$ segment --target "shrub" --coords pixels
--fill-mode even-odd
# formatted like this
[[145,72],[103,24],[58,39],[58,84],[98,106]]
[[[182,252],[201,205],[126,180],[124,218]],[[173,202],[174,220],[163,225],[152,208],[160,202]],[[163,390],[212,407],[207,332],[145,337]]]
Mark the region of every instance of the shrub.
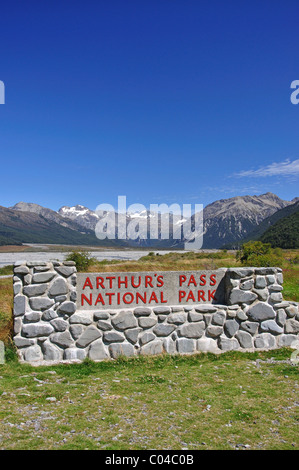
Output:
[[86,252],[83,252],[73,251],[67,255],[66,260],[67,261],[73,261],[77,264],[76,265],[78,271],[83,271],[96,262],[95,258],[91,257],[90,253]]
[[260,241],[250,241],[242,245],[244,246],[236,253],[236,259],[240,261],[244,265],[261,267],[278,266],[282,264],[283,260],[282,254],[282,250],[276,248],[274,249],[271,248],[271,244],[267,243],[263,243]]

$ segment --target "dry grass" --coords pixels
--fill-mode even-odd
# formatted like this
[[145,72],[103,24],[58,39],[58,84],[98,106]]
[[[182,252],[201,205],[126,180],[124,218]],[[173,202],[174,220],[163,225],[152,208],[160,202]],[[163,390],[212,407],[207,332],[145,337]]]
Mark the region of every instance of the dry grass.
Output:
[[12,278],[7,278],[5,279],[0,279],[0,340],[7,344],[11,341],[13,324],[12,310],[13,306],[13,295]]

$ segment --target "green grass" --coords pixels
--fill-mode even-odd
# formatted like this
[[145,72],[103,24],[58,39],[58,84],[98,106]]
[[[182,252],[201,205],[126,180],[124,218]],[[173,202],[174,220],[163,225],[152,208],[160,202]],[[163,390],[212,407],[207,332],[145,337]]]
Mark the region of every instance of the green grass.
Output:
[[[259,449],[294,449],[298,447],[298,371],[298,367],[286,361],[290,359],[291,351],[284,349],[275,351],[248,353],[200,354],[189,356],[168,356],[125,358],[97,363],[88,360],[80,364],[35,367],[10,361],[0,367],[0,449],[17,449],[21,450],[38,449],[107,449],[111,450],[168,449],[231,449],[240,448]],[[257,358],[265,361],[274,356],[276,363],[256,362]]]

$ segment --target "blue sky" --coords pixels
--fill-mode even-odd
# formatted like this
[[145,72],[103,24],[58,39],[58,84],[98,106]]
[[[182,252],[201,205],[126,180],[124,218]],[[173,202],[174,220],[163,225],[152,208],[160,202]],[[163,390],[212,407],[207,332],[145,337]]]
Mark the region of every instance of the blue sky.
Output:
[[207,204],[215,200],[248,194],[260,194],[270,191],[289,201],[298,195],[299,157],[299,106],[291,103],[291,82],[299,79],[298,40],[299,1],[249,1],[133,0],[40,1],[12,2],[1,3],[0,32],[0,78],[5,84],[5,105],[0,105],[0,150],[1,168],[0,205],[9,206],[19,201],[34,202],[56,210],[63,205],[83,204],[93,209],[100,203],[116,204],[118,195],[126,195],[128,204],[175,203]]

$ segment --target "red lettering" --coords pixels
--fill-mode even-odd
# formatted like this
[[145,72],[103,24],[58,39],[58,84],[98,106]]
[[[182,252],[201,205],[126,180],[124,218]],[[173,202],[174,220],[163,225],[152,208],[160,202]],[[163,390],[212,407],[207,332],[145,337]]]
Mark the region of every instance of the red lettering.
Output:
[[159,275],[158,277],[157,275],[157,287],[162,287],[164,284],[163,275]]
[[215,299],[214,295],[216,291],[217,290],[212,291],[209,290],[208,293],[208,299],[209,301],[213,299],[214,301]]
[[190,286],[190,284],[194,284],[192,285],[197,286],[197,284],[195,280],[194,275],[190,275],[190,280],[189,278],[188,286]]
[[153,288],[152,279],[153,281],[152,276],[145,276],[145,288],[149,286]]
[[97,290],[100,287],[104,289],[105,289],[104,282],[104,278],[102,277],[97,277],[96,280]]
[[203,290],[199,290],[198,293],[198,301],[202,300],[205,301],[205,292]]
[[[124,303],[128,304],[132,303],[134,299],[134,295],[132,293],[128,292],[123,295],[123,299]],[[127,295],[128,296],[130,296],[130,300],[126,300]]]
[[188,295],[186,300],[189,301],[191,298],[195,303],[195,298],[193,292],[191,291],[189,291]]
[[117,303],[119,306],[120,302],[120,293],[117,293]]
[[122,282],[121,278],[118,278],[118,288],[121,288],[121,284],[124,284],[126,289],[128,286],[128,279],[126,275],[125,278]]
[[179,286],[181,287],[183,282],[187,281],[186,280],[186,276],[184,275],[180,275],[179,278]]
[[210,286],[214,286],[216,283],[216,274],[212,274],[210,277]]
[[204,274],[203,273],[200,277],[200,286],[204,286],[206,283],[206,275]]
[[167,300],[164,300],[164,295],[163,291],[160,293],[161,303],[167,303]]
[[95,303],[96,306],[98,303],[102,303],[100,304],[105,305],[105,303],[101,293],[99,293]]
[[144,297],[142,297],[140,293],[137,292],[136,295],[136,303],[138,303],[139,299],[144,303],[146,303],[146,293],[144,293]]
[[91,307],[92,303],[92,294],[90,294],[89,299],[87,298],[85,294],[81,294],[81,306],[85,305],[84,304],[84,299]]
[[112,288],[112,282],[115,278],[115,276],[106,276],[106,277],[109,281],[109,288]]
[[186,292],[184,291],[179,291],[179,301],[180,303],[182,299],[186,296]]
[[106,293],[106,294],[109,298],[109,305],[113,304],[112,303],[112,299],[111,299],[113,295],[114,297],[115,293]]
[[83,289],[83,291],[86,287],[90,287],[88,288],[93,289],[93,286],[92,285],[89,277],[87,277],[84,284]]
[[131,279],[131,283],[132,287],[136,288],[140,287],[141,283],[141,276],[139,276],[139,281],[138,285],[135,285],[134,280],[134,276],[132,276]]
[[152,292],[151,297],[150,295],[149,304],[153,299],[157,304],[158,302],[158,300],[156,295],[155,292]]

